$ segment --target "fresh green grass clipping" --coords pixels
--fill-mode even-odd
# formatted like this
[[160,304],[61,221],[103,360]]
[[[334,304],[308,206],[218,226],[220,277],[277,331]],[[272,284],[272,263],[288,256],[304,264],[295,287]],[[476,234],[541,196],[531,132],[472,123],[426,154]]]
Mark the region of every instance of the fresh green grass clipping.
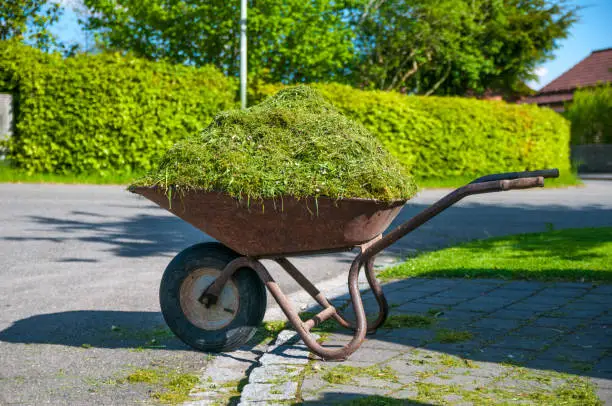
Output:
[[304,197],[309,196],[325,196],[333,198],[368,198],[381,200],[408,199],[416,193],[415,183],[402,167],[363,126],[345,117],[321,96],[318,91],[306,86],[299,86],[282,90],[262,103],[246,110],[234,110],[220,113],[200,135],[178,142],[163,157],[158,168],[135,183],[141,186],[159,185],[163,188],[196,189],[225,192],[235,197],[253,199],[286,196]]

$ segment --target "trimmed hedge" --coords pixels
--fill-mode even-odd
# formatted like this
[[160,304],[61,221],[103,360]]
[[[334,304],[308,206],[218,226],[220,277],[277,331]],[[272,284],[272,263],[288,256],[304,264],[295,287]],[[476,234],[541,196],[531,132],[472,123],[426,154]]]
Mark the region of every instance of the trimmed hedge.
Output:
[[[430,97],[408,96],[393,92],[357,90],[348,86],[335,84],[316,84],[317,88],[337,107],[348,116],[364,124],[372,133],[376,134],[388,149],[406,166],[411,174],[418,178],[445,178],[461,176],[474,176],[497,172],[530,170],[556,167],[565,172],[570,170],[569,148],[570,130],[568,121],[554,111],[531,105],[519,105],[496,101],[486,101],[456,97]],[[252,95],[253,99],[261,98],[278,91],[279,85],[263,85],[256,88]]]
[[565,114],[572,124],[572,144],[578,145],[585,144],[612,144],[612,85],[608,82],[607,84],[592,88],[579,90],[574,93],[573,100],[570,105]]
[[[175,142],[206,127],[216,113],[235,106],[236,82],[211,67],[196,68],[144,60],[117,54],[81,55],[64,59],[58,55],[50,55],[17,43],[0,41],[0,91],[13,93],[16,103],[14,136],[7,144],[9,158],[13,164],[32,173],[128,173],[135,170],[149,170],[154,162]],[[364,124],[418,178],[443,178],[478,175],[492,172],[525,170],[554,167],[569,171],[569,123],[552,110],[529,106],[454,97],[418,97],[378,91],[362,91],[338,84],[317,84],[317,88],[346,115]],[[281,85],[254,85],[251,96],[256,99],[276,93]]]
[[0,46],[0,91],[13,93],[16,101],[15,134],[8,144],[8,155],[12,164],[29,172],[82,173],[111,171],[115,173],[150,169],[153,162],[178,140],[203,129],[217,112],[234,106],[236,94],[235,81],[229,79],[213,67],[196,68],[159,62],[153,62],[117,54],[81,55],[64,59],[59,55],[46,54],[30,47],[11,42],[2,42]]

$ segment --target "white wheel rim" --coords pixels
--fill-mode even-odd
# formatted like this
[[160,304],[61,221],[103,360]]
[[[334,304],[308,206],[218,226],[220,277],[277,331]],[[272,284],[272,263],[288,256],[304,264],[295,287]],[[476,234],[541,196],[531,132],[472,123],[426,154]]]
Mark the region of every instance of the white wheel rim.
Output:
[[239,307],[239,296],[238,289],[235,284],[231,279],[226,283],[222,291],[216,304],[212,305],[208,308],[198,300],[206,288],[221,274],[217,269],[199,268],[191,273],[183,282],[180,289],[180,304],[185,317],[194,325],[202,329],[209,330],[217,330],[225,327],[230,324],[237,314]]

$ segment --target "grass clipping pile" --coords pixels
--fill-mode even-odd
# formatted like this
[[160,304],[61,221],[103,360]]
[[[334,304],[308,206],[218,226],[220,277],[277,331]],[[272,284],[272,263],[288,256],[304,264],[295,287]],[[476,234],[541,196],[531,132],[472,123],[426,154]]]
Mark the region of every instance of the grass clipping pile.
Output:
[[315,90],[305,86],[284,89],[260,104],[245,110],[234,110],[220,113],[202,133],[176,143],[162,158],[158,168],[136,182],[135,186],[159,186],[167,191],[195,189],[224,192],[236,198],[249,200],[287,196],[301,197],[367,198],[385,201],[411,198],[416,191],[415,183],[398,161],[387,152],[373,135],[361,125],[342,115]]

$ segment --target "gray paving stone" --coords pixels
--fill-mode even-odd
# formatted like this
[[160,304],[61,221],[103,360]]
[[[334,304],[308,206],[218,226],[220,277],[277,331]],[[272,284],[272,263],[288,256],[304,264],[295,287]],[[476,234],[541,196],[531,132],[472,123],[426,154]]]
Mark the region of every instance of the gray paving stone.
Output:
[[445,310],[438,318],[439,322],[447,321],[451,321],[455,320],[465,325],[482,318],[483,314],[479,312],[474,312],[466,310],[457,310],[454,308],[450,310]]
[[408,351],[414,348],[413,346],[409,346],[401,343],[397,343],[392,341],[386,340],[381,335],[379,338],[379,334],[377,334],[369,337],[372,337],[366,339],[361,346],[361,348],[375,349],[377,350],[381,349],[388,350],[392,351],[398,354]]
[[611,385],[610,386],[612,389],[612,355],[608,353],[595,364],[594,369],[595,373],[600,377],[604,378],[610,381]]
[[577,327],[585,321],[580,319],[568,318],[541,317],[540,317],[532,322],[532,326],[538,326],[556,328],[566,332],[572,330]]
[[551,360],[561,362],[582,362],[593,363],[593,366],[603,356],[604,350],[592,348],[585,348],[563,345],[555,345],[539,354],[538,353],[538,358]]
[[275,401],[291,400],[295,399],[297,388],[297,382],[286,382],[279,385],[252,383],[247,384],[243,389],[241,395],[241,401],[248,402]]
[[444,297],[448,297],[467,300],[468,299],[479,297],[483,294],[487,292],[487,288],[482,288],[474,289],[476,288],[465,289],[456,287],[457,288],[444,291],[435,295],[437,296]]
[[267,353],[262,356],[259,361],[262,365],[281,364],[307,364],[309,360],[309,351],[304,348],[292,346],[282,346],[271,353]]
[[596,392],[597,395],[604,405],[611,405],[612,403],[612,389],[602,388],[598,388]]
[[474,368],[462,368],[454,367],[447,370],[448,374],[459,375],[465,375],[467,372],[467,375],[475,377],[489,378],[491,379],[496,378],[500,376],[505,372],[505,368],[498,363],[494,362],[483,362],[471,361],[471,364],[475,366]]
[[486,289],[490,290],[500,286],[503,286],[506,282],[503,280],[497,279],[480,278],[476,279],[455,279],[456,283],[455,287],[462,289]]
[[358,362],[374,364],[386,361],[398,356],[398,352],[393,350],[387,349],[375,349],[369,348],[365,351],[357,351],[351,355],[350,359],[354,362]]
[[[354,385],[331,385],[326,387],[321,391],[315,394],[308,394],[307,396],[303,396],[303,400],[311,404],[316,404],[327,405],[353,401],[366,397],[374,395],[383,395],[389,390],[383,388],[365,387],[361,387]],[[321,403],[310,403],[319,401]]]
[[588,328],[578,330],[573,334],[567,336],[564,340],[564,342],[572,346],[576,346],[584,348],[596,348],[612,350],[612,329],[604,328],[607,326],[595,325]]
[[550,283],[549,282],[548,287],[555,289],[566,290],[574,289],[583,290],[588,290],[593,288],[592,284],[588,282],[553,282],[555,283]]
[[431,294],[436,293],[447,290],[451,286],[455,284],[451,283],[445,283],[441,281],[433,280],[429,280],[429,281],[410,287],[410,291],[417,292],[422,292]]
[[451,353],[457,355],[467,355],[476,349],[481,347],[481,345],[478,341],[472,341],[457,343],[445,343],[433,342],[425,344],[423,348],[442,352],[446,352]]
[[610,312],[610,313],[597,316],[595,319],[590,322],[593,323],[605,325],[609,325],[609,328],[612,328],[612,312]]
[[453,306],[466,300],[465,298],[459,298],[451,296],[432,295],[422,298],[417,301],[420,303],[424,303],[428,304],[432,306],[444,307],[449,306]]
[[592,377],[591,380],[598,387],[612,390],[612,378],[608,378]]
[[542,294],[541,292],[537,294],[529,297],[517,303],[517,304],[530,305],[544,305],[559,306],[567,304],[571,300],[566,297],[560,296],[556,296],[548,294]]
[[453,309],[460,310],[467,310],[471,311],[491,313],[506,307],[511,303],[511,300],[503,298],[498,298],[483,296],[462,303],[454,307]]
[[417,389],[409,388],[405,388],[399,391],[393,392],[387,395],[388,396],[392,398],[406,400],[414,399],[418,396],[418,392]]
[[497,341],[502,338],[507,337],[507,331],[491,329],[489,328],[482,328],[470,327],[469,330],[473,335],[475,340],[481,343],[488,343],[492,342]]
[[537,338],[535,337],[527,338],[519,336],[508,336],[499,341],[494,343],[489,346],[491,348],[500,348],[512,350],[513,349],[536,351],[542,350],[550,344],[551,339]]
[[530,339],[537,338],[543,338],[552,339],[560,337],[564,332],[554,328],[544,327],[530,326],[526,326],[510,333],[510,336],[513,337],[517,336],[521,338],[526,338]]
[[478,350],[470,354],[470,359],[477,361],[494,362],[498,363],[505,362],[516,362],[523,363],[534,357],[535,352],[530,350],[514,349],[489,346]]
[[594,287],[589,293],[594,294],[606,296],[612,296],[612,285],[608,284],[604,285],[600,285],[596,287]]
[[555,297],[564,298],[567,300],[572,300],[579,297],[583,296],[588,293],[589,288],[585,287],[579,288],[573,288],[561,287],[551,286],[553,287],[548,287],[539,292],[538,292],[536,296]]
[[249,383],[270,383],[279,382],[297,379],[302,370],[302,367],[290,365],[281,365],[273,364],[263,368],[255,368],[249,376]]
[[424,382],[433,384],[444,385],[456,385],[460,386],[469,391],[473,391],[476,387],[480,387],[488,384],[492,380],[485,378],[481,377],[477,377],[469,375],[452,375],[447,372],[449,371],[444,371],[443,375],[448,376],[448,379],[441,379],[435,376],[424,380]]
[[521,300],[533,295],[533,291],[527,291],[515,289],[508,289],[501,287],[487,293],[487,296],[491,297],[500,298],[516,301]]
[[320,376],[306,376],[302,383],[301,390],[301,394],[315,393],[320,390],[327,385],[326,381],[322,380]]
[[548,312],[559,308],[561,306],[558,304],[536,303],[531,303],[524,301],[520,301],[522,302],[515,303],[505,308],[505,310],[514,310],[531,311],[535,313],[540,312]]
[[505,308],[490,314],[486,317],[504,319],[516,320],[527,321],[537,316],[539,313],[531,310],[522,310]]
[[386,340],[405,345],[415,347],[426,341],[430,341],[435,337],[435,333],[432,329],[402,328],[404,329],[381,330],[377,338],[381,340]]
[[463,397],[459,395],[451,394],[452,395],[447,395],[443,397],[443,400],[449,404],[457,405],[459,403],[463,400]]
[[566,316],[563,317],[573,318],[577,318],[583,320],[587,320],[599,317],[604,314],[604,310],[600,308],[599,309],[595,308],[589,309],[580,309],[568,307],[565,307],[558,310]]
[[577,298],[583,297],[586,294],[588,294],[589,288],[584,287],[582,288],[574,288],[552,287],[548,287],[538,293],[538,295],[550,296],[555,297],[563,297],[569,300],[574,300]]
[[530,291],[534,292],[546,287],[545,283],[540,282],[518,281],[511,281],[503,285],[503,289],[514,289],[524,291]]
[[392,309],[391,308],[392,313],[397,314],[426,314],[430,309],[439,307],[434,304],[429,303],[413,302],[409,302]]
[[581,299],[567,304],[564,308],[568,309],[585,310],[599,310],[605,313],[610,308],[600,303],[589,301],[583,300]]
[[396,390],[400,389],[403,385],[399,383],[386,380],[376,379],[371,378],[373,377],[368,377],[358,376],[353,379],[355,385],[362,387],[366,387],[384,389],[387,391]]
[[407,302],[413,300],[425,297],[429,295],[429,292],[415,291],[410,288],[408,289],[403,289],[394,291],[385,295],[389,303],[394,304],[402,304]]
[[486,317],[471,324],[475,328],[483,329],[504,330],[504,331],[516,329],[524,321],[513,319],[503,319],[490,317]]
[[[544,358],[539,355],[536,358],[529,360],[525,363],[525,367],[535,370],[543,370],[552,371],[567,372],[571,369],[571,365],[568,361],[564,361],[557,359],[552,358],[548,358],[547,354]],[[558,357],[558,355],[554,355],[554,357]]]

